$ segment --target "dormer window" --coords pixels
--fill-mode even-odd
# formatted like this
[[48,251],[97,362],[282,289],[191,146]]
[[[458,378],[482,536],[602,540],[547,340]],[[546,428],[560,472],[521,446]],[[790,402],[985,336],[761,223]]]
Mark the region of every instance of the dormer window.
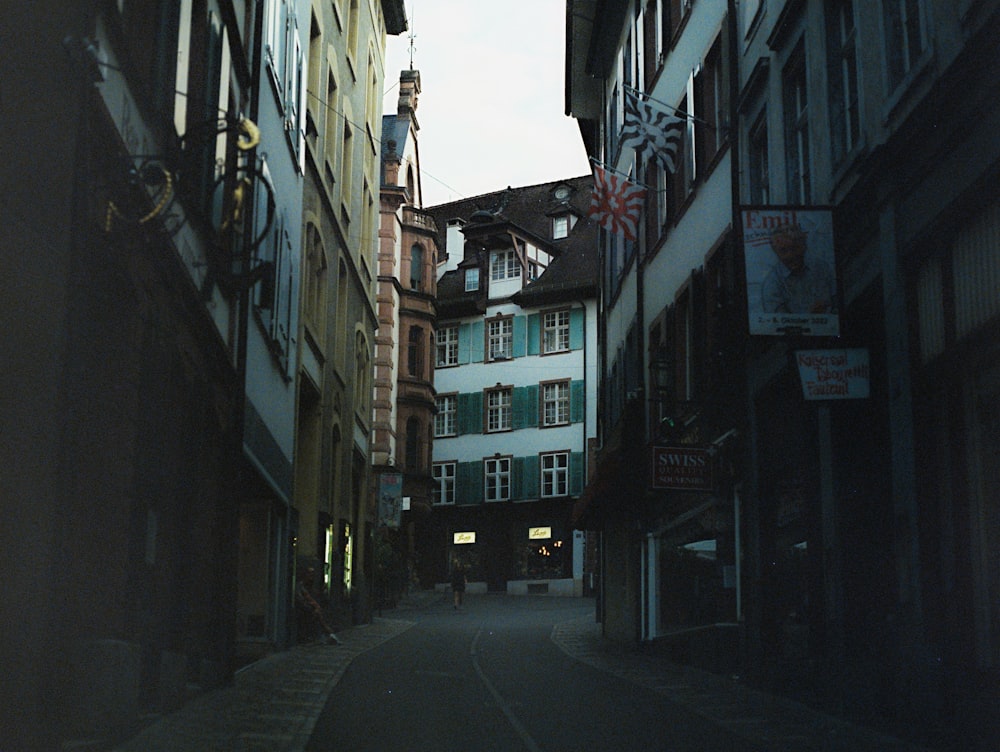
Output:
[[521,275],[521,269],[517,254],[514,250],[495,252],[491,254],[491,273],[490,277],[491,281],[499,281],[508,279],[519,278]]
[[470,267],[465,270],[465,291],[467,292],[479,290],[480,280],[480,271],[478,267]]
[[552,218],[552,238],[556,240],[566,238],[568,235],[570,227],[570,219],[569,215],[560,215]]

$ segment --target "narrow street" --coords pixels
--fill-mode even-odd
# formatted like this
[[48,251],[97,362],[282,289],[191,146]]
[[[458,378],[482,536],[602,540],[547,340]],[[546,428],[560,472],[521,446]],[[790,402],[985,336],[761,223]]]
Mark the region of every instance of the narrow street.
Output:
[[624,656],[599,656],[559,646],[565,635],[578,630],[593,614],[592,600],[490,596],[470,596],[462,610],[456,612],[448,600],[404,614],[414,625],[398,636],[361,655],[352,662],[332,692],[307,747],[310,752],[404,750],[408,752],[477,751],[573,752],[633,749],[672,752],[801,752],[805,750],[911,750],[899,741],[877,736],[779,701],[761,701],[759,696],[695,685],[679,674],[659,674]]
[[472,595],[458,613],[446,601],[422,613],[416,625],[398,637],[356,659],[334,690],[307,749],[316,752],[343,750],[399,750],[431,752],[485,750],[493,752],[621,749],[676,750],[732,749],[731,738],[684,711],[666,697],[580,663],[566,655],[550,638],[555,624],[592,613],[592,601]]

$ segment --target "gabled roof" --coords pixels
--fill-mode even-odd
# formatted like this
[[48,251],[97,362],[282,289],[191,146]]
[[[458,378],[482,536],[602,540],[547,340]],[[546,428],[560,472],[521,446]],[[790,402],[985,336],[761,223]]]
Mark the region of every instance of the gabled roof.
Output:
[[[540,277],[523,288],[511,298],[520,306],[535,306],[595,296],[599,274],[597,225],[587,218],[593,177],[588,175],[518,188],[512,188],[427,208],[443,232],[450,220],[461,219],[465,223],[463,230],[467,239],[464,258],[457,271],[448,271],[438,282],[439,317],[444,318],[481,313],[487,308],[483,291],[465,292],[464,269],[476,263],[475,251],[509,232],[528,238],[535,245],[551,254],[554,258]],[[566,238],[556,240],[551,237],[552,217],[563,213],[574,215],[577,219]],[[556,189],[563,186],[569,189],[569,195],[562,199],[556,197]],[[439,237],[439,247],[445,248],[446,238]]]

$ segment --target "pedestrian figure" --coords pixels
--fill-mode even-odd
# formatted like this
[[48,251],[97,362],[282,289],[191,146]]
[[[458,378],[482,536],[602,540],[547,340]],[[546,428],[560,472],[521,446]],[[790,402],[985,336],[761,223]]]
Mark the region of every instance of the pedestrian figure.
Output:
[[467,581],[464,567],[460,564],[456,563],[452,575],[451,587],[452,587],[454,602],[454,609],[459,609],[462,605],[464,592],[465,592]]
[[314,581],[315,569],[308,567],[302,571],[295,591],[296,601],[300,612],[317,624],[326,641],[332,644],[340,643],[333,630],[325,620],[322,608],[312,595],[311,590]]

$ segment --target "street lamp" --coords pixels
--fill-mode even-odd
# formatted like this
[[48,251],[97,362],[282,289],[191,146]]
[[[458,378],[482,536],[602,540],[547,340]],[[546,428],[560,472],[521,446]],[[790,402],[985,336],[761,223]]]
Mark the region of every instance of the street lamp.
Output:
[[675,389],[675,375],[674,371],[675,365],[674,360],[666,347],[660,345],[652,356],[649,365],[651,385],[655,401],[661,404],[669,402],[674,395]]

